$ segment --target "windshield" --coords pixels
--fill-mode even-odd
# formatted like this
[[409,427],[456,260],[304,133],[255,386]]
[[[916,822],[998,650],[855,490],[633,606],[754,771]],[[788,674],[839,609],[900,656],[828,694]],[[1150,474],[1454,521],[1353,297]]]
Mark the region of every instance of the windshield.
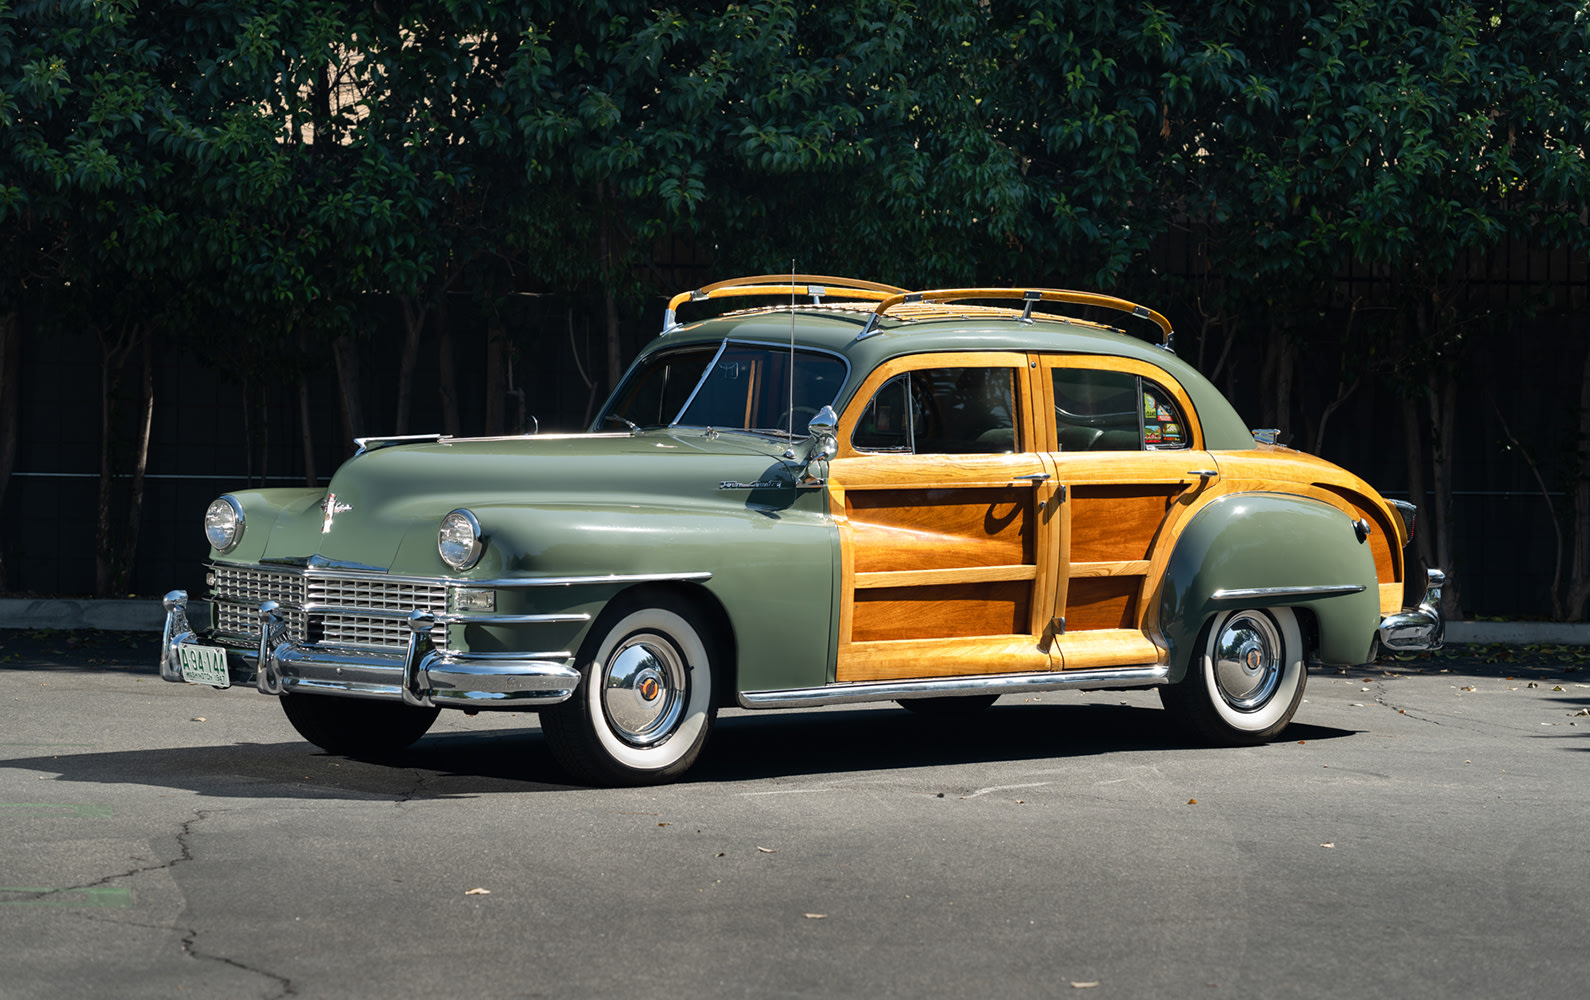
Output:
[[778,432],[793,431],[804,436],[806,425],[823,406],[832,404],[846,376],[846,363],[837,356],[811,351],[795,350],[793,383],[790,376],[791,350],[787,347],[726,342],[719,345],[705,345],[652,355],[628,375],[609,408],[598,419],[597,428],[616,420],[644,428],[678,425]]

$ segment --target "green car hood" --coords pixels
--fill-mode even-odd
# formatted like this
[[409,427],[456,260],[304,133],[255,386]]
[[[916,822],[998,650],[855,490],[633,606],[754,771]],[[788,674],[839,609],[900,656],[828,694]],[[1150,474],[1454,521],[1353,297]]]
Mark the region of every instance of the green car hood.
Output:
[[436,533],[441,520],[451,509],[468,508],[479,517],[488,540],[496,531],[504,537],[474,575],[534,569],[514,557],[521,551],[508,539],[511,527],[544,512],[542,522],[565,526],[585,520],[608,522],[616,514],[638,516],[635,512],[710,513],[788,507],[796,501],[791,464],[780,458],[789,443],[761,436],[690,429],[541,438],[477,439],[379,447],[350,459],[336,472],[327,491],[263,490],[233,494],[244,502],[249,527],[242,545],[224,559],[248,562],[300,562],[428,576],[457,576],[436,553]]

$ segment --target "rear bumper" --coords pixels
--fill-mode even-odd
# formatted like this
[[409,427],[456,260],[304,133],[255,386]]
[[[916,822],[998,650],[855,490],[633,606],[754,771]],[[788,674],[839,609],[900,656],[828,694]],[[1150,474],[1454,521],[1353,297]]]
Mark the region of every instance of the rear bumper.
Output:
[[1444,571],[1433,569],[1427,571],[1428,577],[1425,595],[1417,608],[1407,609],[1383,618],[1378,630],[1379,643],[1383,648],[1396,652],[1422,651],[1440,649],[1444,642],[1444,619],[1441,611],[1442,589],[1445,579]]
[[432,649],[428,636],[435,617],[417,611],[410,619],[410,638],[405,653],[397,655],[368,650],[324,647],[281,641],[282,628],[270,602],[262,609],[261,643],[256,651],[225,647],[198,633],[188,621],[185,592],[174,591],[165,596],[166,617],[159,664],[161,678],[173,682],[184,682],[180,653],[183,646],[205,646],[224,649],[231,683],[253,686],[266,695],[301,692],[401,701],[412,705],[469,709],[515,709],[554,705],[572,697],[580,678],[569,652],[519,653],[472,653]]

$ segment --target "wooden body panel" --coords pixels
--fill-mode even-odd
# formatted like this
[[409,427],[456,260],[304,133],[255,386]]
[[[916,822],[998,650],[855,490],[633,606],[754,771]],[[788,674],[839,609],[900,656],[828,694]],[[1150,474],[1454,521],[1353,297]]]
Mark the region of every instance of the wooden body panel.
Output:
[[[1003,455],[868,454],[855,451],[842,431],[839,456],[831,464],[829,492],[840,531],[843,564],[835,680],[843,681],[926,678],[1051,669],[1086,669],[1167,662],[1169,648],[1160,633],[1158,586],[1187,520],[1217,498],[1245,492],[1280,493],[1317,500],[1370,523],[1381,608],[1388,612],[1401,608],[1401,521],[1388,519],[1372,488],[1332,465],[1283,449],[1214,453],[1202,450],[1203,433],[1187,392],[1165,373],[1142,361],[1098,356],[948,354],[899,358],[869,376],[841,419],[848,429],[880,385],[901,372],[927,368],[985,366],[1012,368],[1019,399],[1016,453]],[[1181,407],[1189,448],[1139,451],[1067,451],[1060,448],[1052,418],[1054,369],[1068,367],[1113,369],[1141,375]]]

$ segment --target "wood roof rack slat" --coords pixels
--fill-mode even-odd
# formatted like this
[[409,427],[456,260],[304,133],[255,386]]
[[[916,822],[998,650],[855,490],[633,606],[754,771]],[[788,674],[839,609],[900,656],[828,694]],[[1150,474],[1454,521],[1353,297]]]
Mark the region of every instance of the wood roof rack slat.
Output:
[[1171,351],[1174,333],[1169,319],[1152,309],[1117,297],[1096,293],[1058,289],[976,288],[959,288],[897,293],[880,301],[857,338],[859,340],[877,334],[881,319],[893,308],[907,303],[943,303],[973,299],[1015,299],[1024,303],[1019,320],[1031,322],[1033,306],[1039,301],[1054,302],[1103,308],[1126,313],[1155,323],[1163,332],[1162,347]]
[[694,290],[679,293],[671,298],[665,315],[663,333],[679,325],[677,318],[677,308],[686,302],[699,302],[717,298],[778,295],[809,295],[815,304],[819,304],[824,296],[881,301],[907,291],[896,286],[844,277],[806,274],[784,274],[739,277],[713,283]]

